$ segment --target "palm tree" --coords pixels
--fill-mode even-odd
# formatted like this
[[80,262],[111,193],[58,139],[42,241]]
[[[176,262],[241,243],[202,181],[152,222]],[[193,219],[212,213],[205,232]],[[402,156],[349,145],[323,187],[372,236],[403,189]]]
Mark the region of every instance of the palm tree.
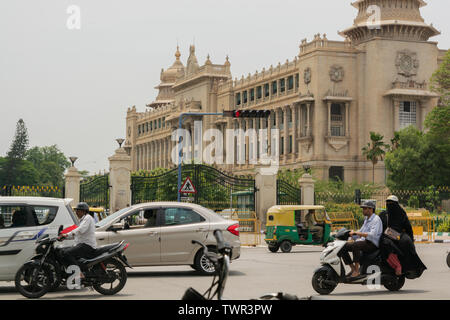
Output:
[[385,150],[383,149],[387,149],[390,147],[389,145],[384,143],[383,140],[384,137],[380,134],[374,132],[370,132],[370,136],[371,142],[367,144],[368,145],[362,148],[362,153],[366,158],[368,160],[372,162],[373,166],[373,183],[375,183],[374,180],[374,171],[375,165],[379,162],[377,161],[383,160],[383,156],[385,155]]

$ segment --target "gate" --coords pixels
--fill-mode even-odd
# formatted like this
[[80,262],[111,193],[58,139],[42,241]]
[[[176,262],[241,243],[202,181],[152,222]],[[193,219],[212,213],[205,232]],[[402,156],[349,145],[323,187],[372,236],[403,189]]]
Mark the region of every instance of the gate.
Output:
[[5,185],[0,187],[0,196],[22,196],[43,197],[64,198],[65,194],[65,188],[60,188],[56,186],[19,186]]
[[277,205],[300,205],[301,203],[301,189],[294,186],[293,186],[285,181],[278,179],[277,180]]
[[[182,178],[183,182],[188,176],[190,178],[197,192],[198,193],[192,195],[192,202],[203,206],[215,211],[221,211],[228,208],[238,209],[242,211],[255,211],[255,180],[251,178],[240,178],[227,175],[220,171],[212,167],[199,164],[188,164],[182,166]],[[178,174],[177,169],[173,169],[163,174],[149,177],[133,176],[131,188],[132,192],[132,204],[157,201],[176,201],[178,192]]]
[[89,206],[94,207],[102,207],[106,210],[110,209],[109,208],[110,191],[109,178],[109,174],[91,177],[84,180],[80,183],[80,202],[86,202]]

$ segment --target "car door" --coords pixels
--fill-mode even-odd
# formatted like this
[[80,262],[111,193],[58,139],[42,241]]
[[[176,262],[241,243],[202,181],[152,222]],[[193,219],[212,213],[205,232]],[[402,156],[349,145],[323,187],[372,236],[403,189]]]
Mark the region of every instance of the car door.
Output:
[[196,240],[201,242],[205,242],[209,229],[209,222],[208,218],[190,208],[172,206],[174,207],[166,207],[161,209],[161,262],[166,263],[191,264],[190,258],[192,257],[193,251],[197,249],[198,245],[192,244],[192,240]]
[[[124,226],[122,230],[111,231],[107,231],[108,235],[108,241],[110,244],[124,240],[130,244],[125,253],[125,254],[129,262],[132,266],[143,266],[157,264],[160,262],[160,226],[156,216],[158,208],[152,207],[148,207],[131,212],[124,215],[120,219]],[[145,217],[148,212],[153,212],[154,216],[150,219]]]
[[42,228],[33,216],[31,208],[26,204],[0,204],[0,278],[13,274],[27,261],[35,255],[35,241],[39,233]]

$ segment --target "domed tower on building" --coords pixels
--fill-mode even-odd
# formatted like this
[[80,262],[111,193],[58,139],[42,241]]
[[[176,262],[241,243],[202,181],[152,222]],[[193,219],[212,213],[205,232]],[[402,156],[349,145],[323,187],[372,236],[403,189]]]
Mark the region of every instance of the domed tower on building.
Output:
[[[437,103],[437,95],[429,90],[428,84],[433,73],[437,68],[441,53],[437,46],[437,42],[429,41],[432,37],[441,34],[432,25],[425,22],[421,15],[420,8],[427,4],[422,0],[359,0],[351,4],[359,10],[352,27],[338,33],[347,39],[357,51],[355,68],[358,97],[357,105],[358,117],[357,137],[359,137],[357,151],[369,142],[370,130],[384,135],[385,142],[389,142],[394,136],[394,132],[411,125],[415,126],[419,129],[423,129],[423,124],[426,116]],[[386,174],[383,162],[379,162],[375,180],[381,183],[385,181]],[[369,181],[368,176],[364,175],[363,181]],[[359,158],[365,160],[360,153]]]
[[174,85],[177,79],[184,77],[185,72],[185,68],[183,64],[180,59],[181,55],[180,51],[178,45],[175,55],[176,60],[171,67],[166,70],[162,69],[160,77],[161,83],[154,88],[159,90],[158,94],[155,101],[147,105],[147,107],[157,108],[161,106],[166,104],[173,103],[175,94],[173,88]]

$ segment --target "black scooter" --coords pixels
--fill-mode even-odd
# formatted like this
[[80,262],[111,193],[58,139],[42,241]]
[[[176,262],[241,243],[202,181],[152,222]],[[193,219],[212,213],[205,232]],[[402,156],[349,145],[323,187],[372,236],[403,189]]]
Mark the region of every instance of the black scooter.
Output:
[[[17,272],[15,278],[15,287],[22,295],[28,298],[38,298],[57,288],[63,283],[70,283],[73,279],[76,285],[75,273],[67,272],[72,269],[67,265],[62,248],[54,247],[58,237],[51,238],[47,234],[36,241],[37,245],[35,250],[37,254],[33,259],[25,263]],[[127,279],[126,266],[131,268],[123,252],[127,249],[128,244],[123,242],[103,246],[96,249],[95,256],[90,259],[79,259],[85,270],[83,270],[84,278],[79,278],[79,286],[92,287],[98,292],[105,295],[113,295],[117,293],[125,286]],[[60,234],[62,230],[62,225],[57,233]]]

